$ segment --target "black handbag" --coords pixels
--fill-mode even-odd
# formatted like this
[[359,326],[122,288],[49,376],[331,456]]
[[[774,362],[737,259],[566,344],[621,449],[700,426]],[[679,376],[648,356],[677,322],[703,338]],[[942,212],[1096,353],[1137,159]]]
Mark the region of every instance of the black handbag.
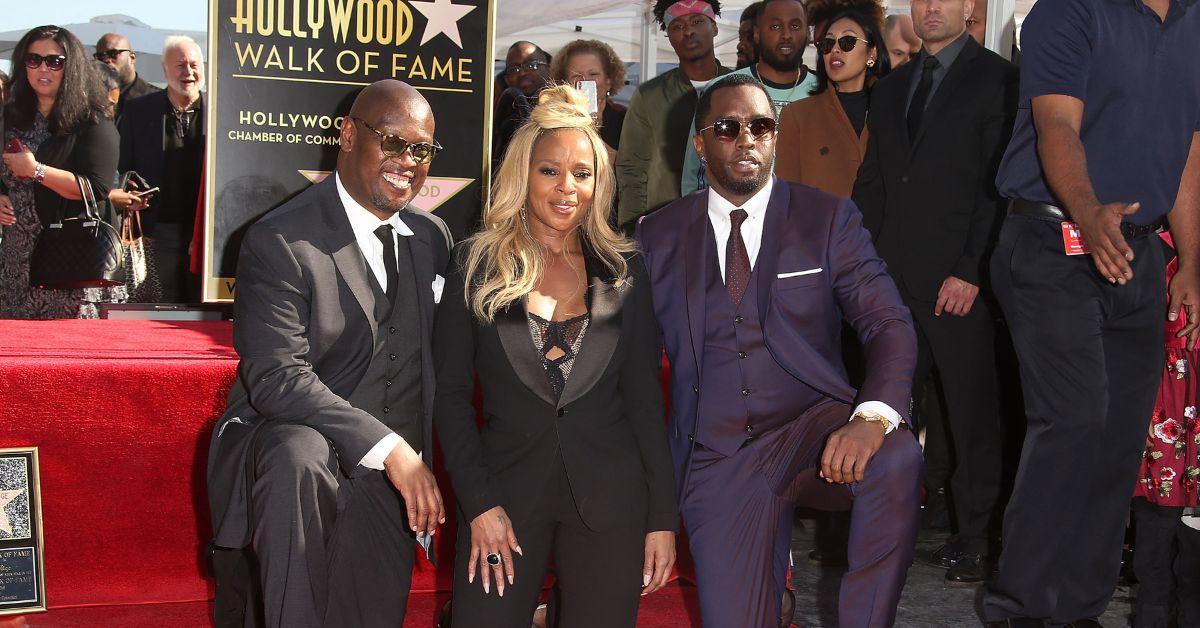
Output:
[[72,289],[121,286],[126,279],[125,255],[119,234],[113,226],[102,220],[90,182],[86,177],[76,176],[85,209],[83,213],[74,217],[64,218],[61,204],[56,221],[45,227],[38,237],[31,257],[30,270],[30,285],[35,288],[52,289]]

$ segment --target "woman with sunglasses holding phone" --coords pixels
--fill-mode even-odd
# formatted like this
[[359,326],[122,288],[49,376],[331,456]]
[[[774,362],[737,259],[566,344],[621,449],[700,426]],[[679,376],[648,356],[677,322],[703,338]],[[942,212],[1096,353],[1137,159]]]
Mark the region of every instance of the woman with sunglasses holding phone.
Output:
[[[679,520],[659,375],[662,355],[650,297],[650,282],[634,244],[609,227],[615,178],[583,96],[569,86],[544,89],[530,119],[514,134],[494,183],[482,230],[459,246],[435,320],[434,353],[437,382],[433,419],[460,507],[453,590],[453,627],[529,628],[550,562],[559,584],[558,622],[572,628],[634,628],[640,597],[664,586],[672,570]],[[478,379],[485,426],[480,431],[472,399]]]
[[781,117],[782,133],[777,148],[776,173],[781,179],[806,184],[836,195],[850,197],[867,144],[868,136],[866,127],[871,87],[875,81],[888,73],[891,64],[882,43],[883,8],[873,1],[860,1],[855,4],[824,5],[814,8],[810,19],[817,27],[817,81],[810,98],[796,101],[784,108]]
[[120,139],[107,111],[110,105],[105,88],[97,77],[80,41],[67,30],[54,26],[38,26],[24,35],[14,49],[12,90],[4,114],[4,152],[0,170],[0,224],[5,230],[0,262],[0,318],[97,318],[96,302],[121,300],[124,287],[65,290],[31,288],[29,284],[30,260],[38,235],[61,212],[63,216],[76,216],[85,209],[77,176],[88,178],[97,200],[105,199],[116,175]]

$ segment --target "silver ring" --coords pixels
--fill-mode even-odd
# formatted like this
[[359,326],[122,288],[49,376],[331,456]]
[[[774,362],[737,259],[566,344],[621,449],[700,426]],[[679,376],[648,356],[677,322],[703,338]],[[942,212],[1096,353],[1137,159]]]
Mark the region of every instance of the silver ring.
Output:
[[492,566],[499,566],[502,561],[502,556],[498,553],[489,553],[486,557],[487,563]]

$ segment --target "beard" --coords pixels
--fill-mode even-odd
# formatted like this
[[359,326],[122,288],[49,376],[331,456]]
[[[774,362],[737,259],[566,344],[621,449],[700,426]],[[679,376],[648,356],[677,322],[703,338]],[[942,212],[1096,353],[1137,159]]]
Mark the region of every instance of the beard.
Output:
[[708,172],[710,179],[733,194],[741,196],[750,195],[759,191],[765,186],[773,171],[773,157],[761,159],[759,171],[756,175],[744,177],[736,177],[728,170],[728,166],[720,168],[715,168]]
[[791,56],[787,57],[780,56],[774,49],[763,48],[760,52],[759,56],[759,60],[778,72],[795,72],[802,64],[802,47],[797,46],[795,51]]

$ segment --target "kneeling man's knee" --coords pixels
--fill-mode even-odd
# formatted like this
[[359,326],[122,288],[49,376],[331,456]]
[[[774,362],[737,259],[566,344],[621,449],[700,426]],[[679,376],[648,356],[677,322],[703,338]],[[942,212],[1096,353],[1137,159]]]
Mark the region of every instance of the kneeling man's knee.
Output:
[[296,481],[306,477],[330,475],[331,446],[320,433],[310,427],[299,425],[275,425],[266,427],[266,432],[262,434],[255,449],[255,468],[256,476],[259,480],[280,481]]

